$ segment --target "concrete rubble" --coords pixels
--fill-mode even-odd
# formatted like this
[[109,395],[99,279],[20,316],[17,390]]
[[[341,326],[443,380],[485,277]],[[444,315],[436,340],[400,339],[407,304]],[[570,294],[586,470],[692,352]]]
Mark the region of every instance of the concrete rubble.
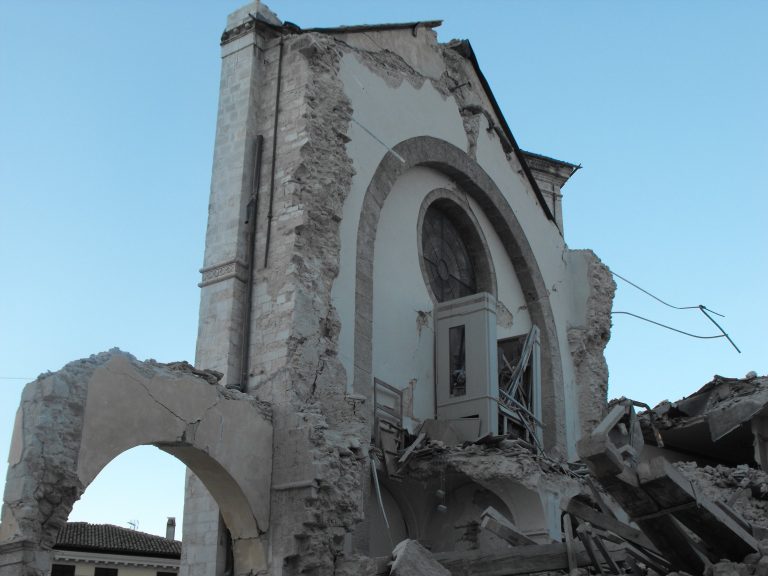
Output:
[[390,574],[392,576],[450,576],[451,573],[435,560],[432,558],[430,553],[420,544],[414,540],[404,540],[395,547],[392,554],[393,558]]

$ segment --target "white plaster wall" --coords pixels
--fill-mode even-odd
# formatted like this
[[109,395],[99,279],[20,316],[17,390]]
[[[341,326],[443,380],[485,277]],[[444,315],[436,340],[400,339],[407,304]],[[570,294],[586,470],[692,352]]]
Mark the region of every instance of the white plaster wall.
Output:
[[418,90],[406,81],[394,89],[351,54],[346,54],[341,60],[340,75],[353,108],[353,118],[348,135],[351,140],[346,150],[352,160],[356,173],[353,178],[352,189],[344,205],[340,234],[341,240],[340,269],[332,290],[332,297],[341,321],[341,331],[339,337],[339,356],[346,370],[348,380],[347,387],[351,391],[354,360],[355,287],[357,235],[360,213],[366,190],[380,161],[388,151],[354,121],[359,122],[379,139],[391,147],[404,140],[418,136],[429,135],[445,140],[463,149],[467,150],[467,137],[454,99],[444,99],[427,80]]
[[[346,369],[349,389],[354,368],[355,277],[356,241],[361,206],[368,185],[387,148],[412,137],[427,135],[442,139],[466,151],[469,144],[454,97],[445,98],[426,80],[418,89],[405,80],[398,86],[389,85],[351,53],[342,57],[340,75],[354,111],[347,148],[356,172],[351,192],[345,203],[341,231],[340,271],[331,293],[341,321],[339,356]],[[566,406],[576,406],[573,363],[568,352],[567,332],[571,301],[567,293],[567,271],[564,259],[565,244],[555,224],[546,218],[531,188],[519,171],[516,158],[508,159],[494,133],[486,131],[487,121],[482,117],[476,151],[478,162],[496,183],[515,213],[529,241],[549,292],[560,346]],[[417,262],[409,263],[413,273],[408,276],[414,284],[403,298],[410,300],[406,318],[380,320],[377,314],[386,305],[377,294],[374,304],[374,374],[396,386],[405,387],[411,378],[425,379],[431,374],[431,360],[426,361],[425,343],[417,339],[416,310],[429,310],[418,305],[427,295]],[[473,202],[473,209],[486,237],[494,258],[500,299],[515,317],[513,327],[500,329],[499,338],[525,333],[531,327],[527,311],[518,309],[522,292],[508,260],[496,256],[504,252],[501,242],[491,230],[487,219]],[[382,272],[386,257],[380,252],[385,212],[408,214],[414,222],[408,235],[396,236],[404,243],[410,238],[409,250],[397,254],[401,261],[406,253],[417,259],[416,220],[421,197],[418,202],[411,197],[405,212],[390,206],[390,198],[383,209],[376,242],[374,283],[392,281]],[[391,373],[379,351],[385,327],[376,325],[383,322],[403,338],[402,349],[423,358],[418,362],[430,367],[401,367]],[[569,456],[575,456],[575,441],[578,435],[577,413],[566,409],[566,434]],[[415,403],[416,414],[426,414],[429,401],[420,391]],[[394,358],[402,358],[401,350],[396,345],[387,351]]]
[[426,195],[435,188],[452,186],[450,180],[441,174],[425,168],[415,168],[407,172],[395,183],[381,211],[374,250],[373,345],[373,375],[398,388],[404,389],[414,379],[414,416],[421,419],[434,417],[434,376],[433,371],[434,335],[432,322],[419,330],[417,323],[418,311],[431,313],[433,305],[420,269],[417,232],[419,208]]

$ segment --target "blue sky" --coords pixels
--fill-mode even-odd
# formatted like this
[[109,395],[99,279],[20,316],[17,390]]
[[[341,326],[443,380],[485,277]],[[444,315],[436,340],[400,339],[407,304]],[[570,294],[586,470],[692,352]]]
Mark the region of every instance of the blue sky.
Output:
[[[306,27],[443,18],[439,39],[468,38],[518,142],[525,149],[584,165],[564,188],[565,238],[571,248],[592,248],[611,268],[675,305],[705,305],[727,316],[720,320],[743,351],[739,355],[723,340],[693,340],[626,316],[616,316],[608,352],[611,396],[626,395],[652,404],[692,393],[717,373],[728,376],[767,372],[768,347],[765,287],[768,283],[765,218],[768,208],[764,171],[768,166],[768,76],[766,72],[768,3],[744,1],[453,1],[274,1],[269,5],[282,18]],[[24,382],[77,358],[117,346],[141,358],[193,361],[203,248],[219,78],[219,39],[227,15],[242,1],[4,1],[0,7],[0,262],[4,271],[0,307],[0,476],[4,478],[13,417]],[[120,524],[138,519],[140,529],[163,534],[166,516],[182,516],[183,467],[153,447],[127,452],[107,467],[78,503],[70,519]],[[697,334],[717,333],[697,311],[673,311],[620,283],[615,306]]]

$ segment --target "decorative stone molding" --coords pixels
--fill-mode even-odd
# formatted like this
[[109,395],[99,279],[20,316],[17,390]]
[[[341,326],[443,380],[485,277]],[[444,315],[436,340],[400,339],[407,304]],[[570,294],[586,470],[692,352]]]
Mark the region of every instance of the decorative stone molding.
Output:
[[255,26],[254,20],[249,20],[232,29],[226,30],[223,33],[220,40],[220,44],[224,45],[240,37],[245,35],[253,30]]
[[200,269],[202,276],[202,281],[197,285],[201,288],[227,279],[234,278],[244,283],[247,283],[247,266],[239,260],[234,259],[214,266],[211,266]]

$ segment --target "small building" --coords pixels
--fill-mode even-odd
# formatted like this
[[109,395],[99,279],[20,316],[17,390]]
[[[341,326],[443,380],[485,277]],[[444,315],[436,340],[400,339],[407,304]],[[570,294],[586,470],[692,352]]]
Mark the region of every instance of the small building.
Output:
[[176,576],[179,571],[179,562],[182,545],[180,541],[174,540],[172,534],[168,538],[107,524],[93,524],[85,522],[69,522],[60,530],[53,549],[53,559],[51,576]]

